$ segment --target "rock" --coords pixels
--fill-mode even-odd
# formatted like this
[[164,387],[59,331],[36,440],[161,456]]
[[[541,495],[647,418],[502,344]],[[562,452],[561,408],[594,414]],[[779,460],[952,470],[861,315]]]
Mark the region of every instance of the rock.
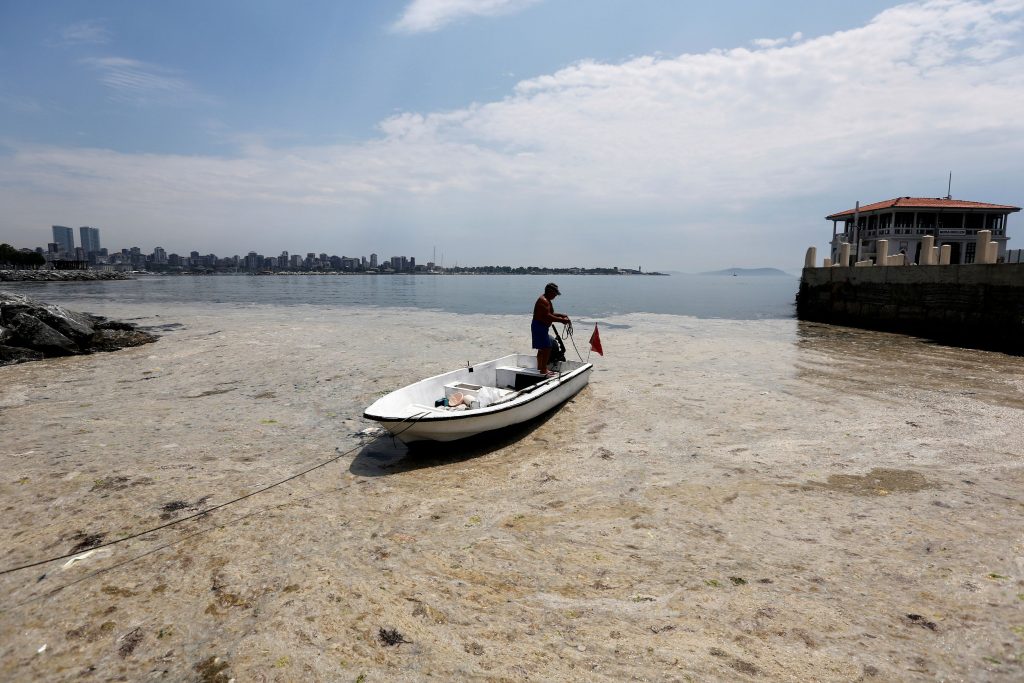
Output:
[[90,270],[0,270],[0,282],[7,281],[29,281],[40,282],[65,281],[127,280],[132,278],[131,274],[124,272],[113,272]]
[[43,354],[38,351],[17,347],[4,345],[0,345],[0,366],[4,365],[13,364],[35,360],[39,360],[43,358]]
[[100,316],[94,316],[95,321],[94,328],[98,330],[116,330],[131,331],[137,329],[134,324],[122,321],[108,320]]
[[31,300],[27,296],[6,292],[0,291],[0,308],[5,308],[9,306],[28,305]]
[[39,320],[65,337],[71,340],[77,345],[87,341],[94,335],[97,319],[89,315],[75,312],[56,305],[39,303],[20,295],[14,295],[0,292],[0,307],[3,311],[3,317],[9,317],[19,312],[25,313]]
[[12,315],[5,312],[4,323],[10,326],[14,333],[13,337],[8,341],[12,344],[40,351],[47,355],[55,356],[76,354],[81,352],[77,344],[33,315],[23,311],[16,311]]
[[139,330],[133,324],[69,310],[60,306],[38,302],[22,295],[0,292],[0,365],[36,360],[47,357],[83,354],[99,351],[111,351],[156,341],[156,336]]
[[155,337],[145,332],[134,329],[125,330],[115,329],[100,329],[94,334],[91,341],[93,350],[98,351],[113,351],[123,348],[138,346],[155,341]]
[[40,312],[39,318],[48,325],[70,339],[80,344],[92,337],[95,332],[94,325],[95,321],[92,316],[68,310],[55,305],[45,305]]

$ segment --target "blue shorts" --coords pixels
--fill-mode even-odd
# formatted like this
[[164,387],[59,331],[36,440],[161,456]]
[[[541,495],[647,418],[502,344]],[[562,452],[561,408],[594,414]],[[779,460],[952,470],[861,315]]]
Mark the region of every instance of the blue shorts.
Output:
[[549,324],[534,319],[531,323],[531,328],[533,348],[538,350],[547,349],[552,347],[552,341],[548,333]]

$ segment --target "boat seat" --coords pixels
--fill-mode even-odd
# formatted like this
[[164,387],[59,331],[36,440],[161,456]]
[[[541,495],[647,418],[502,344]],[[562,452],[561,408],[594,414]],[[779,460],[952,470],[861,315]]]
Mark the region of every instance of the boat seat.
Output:
[[428,406],[423,404],[412,404],[409,406],[417,411],[417,412],[421,411],[442,412],[447,412],[443,407]]
[[511,389],[517,391],[546,379],[546,375],[533,368],[527,368],[516,366],[497,366],[495,369],[496,386],[500,389]]

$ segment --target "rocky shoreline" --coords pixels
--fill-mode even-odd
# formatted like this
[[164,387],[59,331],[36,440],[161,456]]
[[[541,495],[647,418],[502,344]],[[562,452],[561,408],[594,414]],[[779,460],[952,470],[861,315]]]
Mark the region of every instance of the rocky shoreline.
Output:
[[154,335],[137,329],[134,324],[69,310],[59,306],[36,301],[22,295],[0,292],[0,366],[59,356],[78,355],[104,351],[112,351],[153,342],[157,339]]
[[0,282],[50,282],[73,281],[110,280],[128,280],[133,279],[129,273],[121,272],[82,270],[0,270]]

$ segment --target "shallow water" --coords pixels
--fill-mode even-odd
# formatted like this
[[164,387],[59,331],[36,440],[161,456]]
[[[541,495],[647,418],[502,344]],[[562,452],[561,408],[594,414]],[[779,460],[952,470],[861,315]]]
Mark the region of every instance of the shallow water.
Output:
[[[412,308],[118,302],[95,300],[95,312],[164,329],[160,342],[126,351],[0,368],[3,566],[66,552],[92,534],[114,539],[251,492],[337,456],[338,462],[202,518],[116,546],[64,568],[64,560],[0,577],[0,679],[14,681],[157,676],[184,681],[219,668],[238,680],[625,680],[1020,680],[1024,644],[1017,633],[1024,577],[1022,428],[1024,359],[932,345],[911,338],[781,320],[735,320],[635,313],[608,317],[590,386],[556,412],[492,443],[449,444],[416,453],[386,439],[361,438],[363,408],[383,393],[430,374],[525,348],[529,340],[525,316],[438,312]],[[402,634],[398,646],[381,641],[380,629]]]

